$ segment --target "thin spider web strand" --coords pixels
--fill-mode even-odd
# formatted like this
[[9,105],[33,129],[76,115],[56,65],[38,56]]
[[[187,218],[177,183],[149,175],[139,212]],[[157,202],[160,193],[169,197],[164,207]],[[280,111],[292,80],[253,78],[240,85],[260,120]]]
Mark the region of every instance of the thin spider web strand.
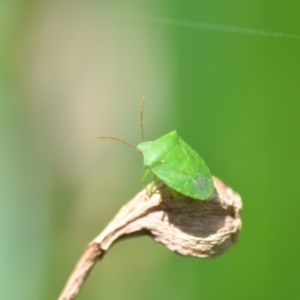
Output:
[[214,24],[216,23],[201,22],[185,20],[165,18],[155,17],[149,18],[144,18],[145,21],[162,24],[181,27],[200,29],[207,30],[219,31],[236,33],[252,35],[266,36],[280,38],[296,39],[300,39],[299,35],[288,34],[284,33],[253,29],[228,25]]

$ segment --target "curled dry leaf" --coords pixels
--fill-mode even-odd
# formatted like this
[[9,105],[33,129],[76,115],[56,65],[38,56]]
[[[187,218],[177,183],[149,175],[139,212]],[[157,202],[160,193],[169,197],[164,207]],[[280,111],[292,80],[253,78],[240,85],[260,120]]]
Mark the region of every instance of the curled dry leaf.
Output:
[[143,190],[122,208],[116,216],[106,228],[92,243],[97,243],[103,251],[107,251],[114,241],[125,235],[136,234],[140,232],[142,234],[150,234],[158,242],[162,243],[171,250],[185,256],[204,257],[212,257],[223,253],[235,243],[238,233],[241,229],[240,213],[242,206],[241,198],[238,194],[234,192],[219,179],[214,177],[215,190],[208,200],[202,201],[196,200],[178,195],[179,199],[174,199],[168,187],[161,182],[157,183],[155,192],[149,197],[147,191]]
[[152,236],[154,240],[163,244],[172,251],[185,256],[198,257],[214,257],[224,253],[236,242],[238,233],[241,229],[241,223],[240,214],[242,207],[241,197],[219,179],[214,177],[214,193],[205,201],[196,200],[180,195],[174,199],[173,194],[163,182],[157,182],[155,191],[150,197],[144,189],[125,205],[121,209],[100,235],[89,244],[70,277],[59,299],[69,300],[75,298],[90,271],[98,259],[106,253],[115,241],[121,238],[146,234]]

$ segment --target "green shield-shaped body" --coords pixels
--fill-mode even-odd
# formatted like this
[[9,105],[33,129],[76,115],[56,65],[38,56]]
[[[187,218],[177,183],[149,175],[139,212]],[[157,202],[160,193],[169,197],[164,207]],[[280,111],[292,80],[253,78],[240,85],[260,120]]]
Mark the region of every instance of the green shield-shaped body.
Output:
[[212,194],[214,187],[212,177],[208,168],[197,152],[179,137],[176,131],[173,131],[153,141],[140,143],[136,148],[141,151],[144,157],[144,165],[148,168],[160,179],[171,188],[184,195],[195,199],[204,200],[208,198]]

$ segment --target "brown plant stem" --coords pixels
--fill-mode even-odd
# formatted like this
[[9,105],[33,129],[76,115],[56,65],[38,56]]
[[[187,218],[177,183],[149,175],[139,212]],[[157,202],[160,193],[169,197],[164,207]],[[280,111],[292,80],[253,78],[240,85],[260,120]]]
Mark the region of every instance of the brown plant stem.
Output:
[[124,205],[113,219],[102,232],[88,245],[69,278],[58,300],[68,300],[75,299],[94,265],[109,249],[116,240],[133,235],[142,235],[146,234],[152,236],[154,240],[163,244],[172,251],[185,256],[198,257],[204,258],[217,256],[227,251],[236,241],[241,225],[240,213],[242,208],[241,197],[219,179],[214,177],[215,191],[206,201],[196,200],[180,195],[174,199],[172,193],[164,183],[157,182],[155,192],[150,196],[145,189],[139,192],[134,198]]

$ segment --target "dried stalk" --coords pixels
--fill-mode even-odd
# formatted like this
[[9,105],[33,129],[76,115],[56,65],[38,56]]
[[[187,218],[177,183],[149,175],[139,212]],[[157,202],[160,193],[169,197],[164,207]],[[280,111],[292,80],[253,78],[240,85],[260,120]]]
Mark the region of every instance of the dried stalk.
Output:
[[149,234],[154,240],[163,244],[172,251],[185,256],[200,257],[204,258],[217,256],[227,251],[236,241],[241,225],[240,213],[242,208],[241,197],[219,179],[214,177],[215,190],[208,200],[200,201],[179,195],[180,199],[174,199],[168,187],[161,182],[156,183],[156,192],[149,196],[146,190],[143,190],[125,205],[121,209],[115,217],[102,232],[87,247],[68,280],[58,300],[68,300],[75,299],[79,292],[89,273],[96,263],[109,249],[115,241],[123,237],[139,234]]

